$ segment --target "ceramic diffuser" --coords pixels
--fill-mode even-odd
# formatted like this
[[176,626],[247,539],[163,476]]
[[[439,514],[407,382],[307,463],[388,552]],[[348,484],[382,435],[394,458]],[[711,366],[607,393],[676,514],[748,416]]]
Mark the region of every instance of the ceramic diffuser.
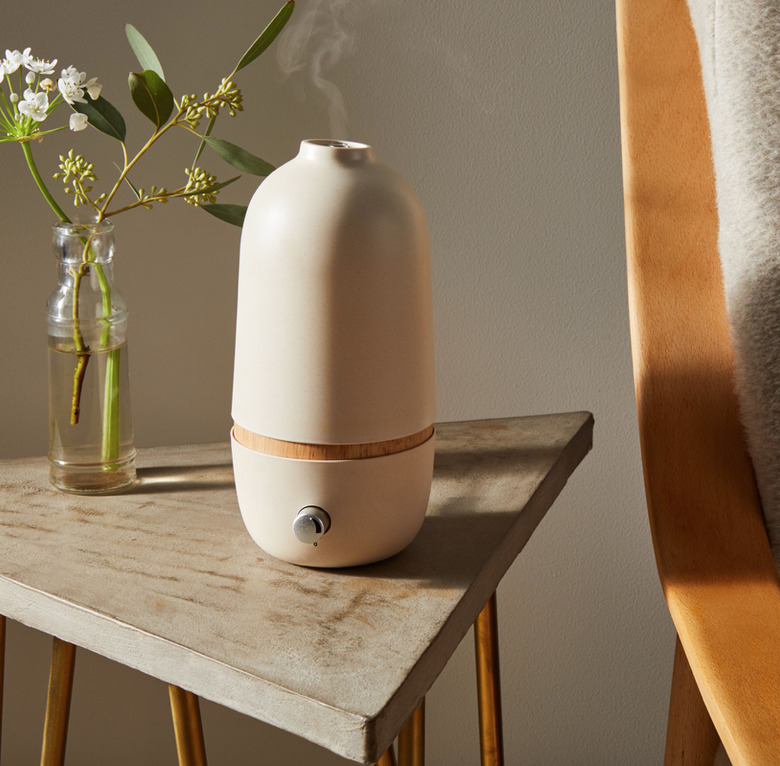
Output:
[[395,554],[411,542],[422,524],[430,492],[434,449],[434,369],[429,241],[424,213],[415,192],[396,172],[376,160],[372,147],[363,144],[328,140],[303,140],[298,156],[272,173],[259,187],[248,208],[241,239],[231,439],[238,501],[244,522],[255,543],[275,557],[307,566],[338,567],[374,562]]

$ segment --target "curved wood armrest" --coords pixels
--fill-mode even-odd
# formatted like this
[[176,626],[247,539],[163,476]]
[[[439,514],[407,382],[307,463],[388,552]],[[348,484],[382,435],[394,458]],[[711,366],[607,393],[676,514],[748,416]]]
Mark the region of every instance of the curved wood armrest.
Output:
[[733,386],[731,349],[717,248],[717,217],[709,131],[696,42],[685,0],[617,0],[626,229],[634,370],[647,500],[658,569],[668,604],[700,692],[734,765],[775,766],[780,762],[780,584],[770,554],[751,465],[744,443]]
[[700,693],[734,766],[776,766],[780,757],[780,587],[773,569],[765,572],[743,572],[732,579],[719,574],[722,579],[707,582],[708,572],[702,571],[703,581],[684,582],[667,579],[664,584],[667,602]]

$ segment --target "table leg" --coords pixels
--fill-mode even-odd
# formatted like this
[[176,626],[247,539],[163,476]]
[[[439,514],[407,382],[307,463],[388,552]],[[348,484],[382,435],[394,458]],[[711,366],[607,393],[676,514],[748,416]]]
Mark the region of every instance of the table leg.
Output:
[[424,710],[425,700],[423,699],[418,707],[401,730],[398,737],[398,766],[424,766],[424,753],[425,739],[424,726],[425,714]]
[[53,643],[41,758],[41,766],[60,766],[64,763],[75,662],[76,646],[54,637]]
[[203,766],[207,764],[204,738],[197,695],[169,683],[169,691],[178,757],[179,766]]
[[376,765],[377,766],[396,766],[396,761],[394,749],[392,743],[385,752],[380,758]]
[[0,749],[1,751],[2,733],[2,723],[3,703],[4,681],[5,652],[6,634],[6,617],[0,614]]
[[494,592],[475,622],[474,627],[478,696],[481,761],[482,766],[504,766],[500,681],[499,646],[498,638],[496,594]]

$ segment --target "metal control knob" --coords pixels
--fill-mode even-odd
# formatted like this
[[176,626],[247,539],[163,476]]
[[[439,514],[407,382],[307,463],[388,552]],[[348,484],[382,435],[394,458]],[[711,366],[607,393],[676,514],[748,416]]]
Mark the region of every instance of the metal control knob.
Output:
[[303,543],[316,545],[320,538],[329,530],[331,523],[330,518],[327,512],[321,508],[316,506],[305,506],[298,514],[293,523],[293,532],[297,539]]

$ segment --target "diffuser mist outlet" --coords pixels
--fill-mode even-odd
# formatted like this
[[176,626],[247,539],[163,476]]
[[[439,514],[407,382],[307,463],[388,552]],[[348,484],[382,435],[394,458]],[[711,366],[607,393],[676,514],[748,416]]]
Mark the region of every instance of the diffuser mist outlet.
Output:
[[260,185],[248,208],[241,238],[231,439],[238,502],[245,525],[255,542],[270,555],[299,565],[339,568],[377,561],[397,553],[410,543],[424,522],[433,471],[435,398],[430,258],[426,219],[416,194],[398,174],[377,160],[371,146],[347,141],[303,140],[298,156],[275,171]]

